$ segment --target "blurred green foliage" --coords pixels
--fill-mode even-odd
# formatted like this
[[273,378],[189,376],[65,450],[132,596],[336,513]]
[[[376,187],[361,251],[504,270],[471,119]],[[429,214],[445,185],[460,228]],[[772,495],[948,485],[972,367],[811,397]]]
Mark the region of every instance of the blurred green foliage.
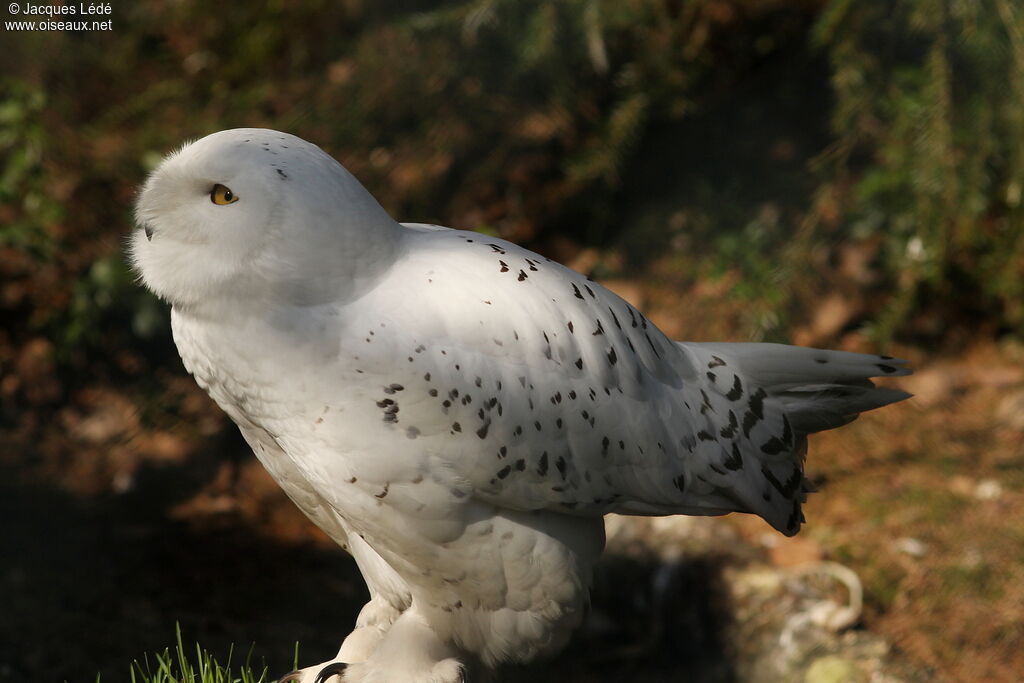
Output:
[[[146,1],[116,6],[113,31],[103,34],[11,33],[0,112],[0,245],[30,251],[48,275],[19,274],[53,295],[35,296],[25,324],[74,349],[130,343],[131,334],[164,334],[159,305],[135,286],[120,256],[135,188],[163,153],[187,139],[234,126],[268,126],[295,132],[336,154],[396,215],[468,228],[482,226],[518,242],[544,241],[556,234],[626,252],[633,267],[667,255],[694,277],[736,276],[734,292],[759,309],[760,326],[778,333],[834,279],[828,254],[847,243],[876,244],[871,317],[878,338],[922,333],[916,317],[929,312],[951,325],[981,315],[1000,332],[1024,330],[1024,240],[1021,222],[1024,161],[1024,13],[1012,0],[896,0],[892,3],[798,0],[537,0],[270,2],[211,12],[208,3]],[[756,103],[774,97],[787,102],[777,121]]]
[[959,308],[990,315],[1018,333],[1024,330],[1024,131],[1024,8],[1011,0],[899,0],[889,3],[864,3],[836,0],[828,4],[815,27],[813,39],[829,52],[836,101],[831,116],[836,138],[829,161],[834,162],[828,182],[843,187],[843,230],[847,239],[863,239],[879,233],[887,238],[880,258],[891,282],[888,304],[877,319],[878,333],[889,338],[926,298],[938,298],[948,303],[952,314]]
[[43,259],[51,254],[54,244],[42,226],[59,221],[63,214],[61,205],[47,192],[45,171],[41,160],[44,131],[39,116],[45,105],[45,96],[41,90],[13,79],[0,80],[0,158],[4,159],[0,172],[0,239],[0,246],[11,246],[26,250]]
[[136,283],[136,277],[119,252],[94,261],[87,272],[76,280],[70,301],[63,313],[54,319],[53,331],[60,348],[68,349],[82,345],[94,348],[102,346],[109,337],[105,334],[107,326],[113,326],[127,319],[130,323],[130,332],[138,338],[147,339],[170,330],[164,306]]

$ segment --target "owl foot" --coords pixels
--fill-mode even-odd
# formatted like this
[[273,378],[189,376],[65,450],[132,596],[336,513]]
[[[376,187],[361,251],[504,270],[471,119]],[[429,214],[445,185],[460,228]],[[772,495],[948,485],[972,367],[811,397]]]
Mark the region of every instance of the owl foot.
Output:
[[386,631],[380,635],[375,648],[368,658],[363,661],[349,663],[342,678],[343,683],[465,683],[467,676],[465,665],[457,659],[460,653],[448,643],[440,639],[427,620],[414,606],[402,613]]
[[406,666],[401,663],[393,663],[383,666],[370,662],[355,664],[348,668],[342,683],[467,683],[468,678],[464,666],[456,659],[450,658],[425,667],[421,666]]
[[331,683],[330,679],[336,676],[338,681],[342,681],[341,677],[347,667],[347,663],[334,661],[329,663],[322,664],[290,672],[278,679],[276,683]]
[[276,683],[467,683],[467,678],[463,664],[452,658],[437,663],[425,670],[383,670],[378,666],[363,663],[351,665],[343,662],[334,662],[293,671],[278,679]]
[[347,667],[347,664],[343,662],[334,662],[322,668],[318,673],[313,683],[327,683],[330,678],[336,675],[340,677]]

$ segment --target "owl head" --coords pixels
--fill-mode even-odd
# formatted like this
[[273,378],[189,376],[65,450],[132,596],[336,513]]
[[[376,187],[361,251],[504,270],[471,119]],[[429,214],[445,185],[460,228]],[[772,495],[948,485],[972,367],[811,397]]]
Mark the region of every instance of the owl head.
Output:
[[234,129],[211,134],[168,155],[148,177],[135,206],[136,229],[129,240],[131,261],[147,287],[176,306],[198,306],[206,302],[265,297],[306,304],[353,295],[389,265],[397,241],[398,226],[352,175],[320,148],[293,135],[265,129]]

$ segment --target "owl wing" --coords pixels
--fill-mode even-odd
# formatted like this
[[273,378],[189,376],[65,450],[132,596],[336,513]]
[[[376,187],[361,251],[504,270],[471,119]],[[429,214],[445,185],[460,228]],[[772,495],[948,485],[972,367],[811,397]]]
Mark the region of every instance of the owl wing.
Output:
[[[367,351],[381,367],[404,368],[394,397],[380,399],[381,418],[395,433],[415,442],[415,456],[464,485],[463,493],[499,506],[520,510],[551,509],[573,514],[602,514],[613,511],[640,514],[722,514],[732,511],[756,512],[785,533],[795,533],[801,521],[800,506],[807,489],[802,466],[806,433],[847,421],[856,412],[900,398],[872,388],[866,377],[880,364],[878,357],[771,345],[696,345],[674,343],[632,306],[607,289],[573,271],[516,245],[475,233],[410,225],[402,255],[376,289],[359,304],[364,313],[388,311],[386,341],[375,341]],[[776,354],[774,372],[756,373],[759,350]],[[821,417],[807,405],[812,395],[830,397]]]

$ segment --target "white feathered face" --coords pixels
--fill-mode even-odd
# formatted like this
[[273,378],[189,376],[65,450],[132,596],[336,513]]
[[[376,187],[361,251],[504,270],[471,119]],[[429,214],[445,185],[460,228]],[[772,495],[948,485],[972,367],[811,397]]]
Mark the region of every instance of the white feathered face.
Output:
[[264,129],[233,129],[209,135],[168,156],[149,176],[136,205],[137,226],[129,245],[132,262],[148,288],[173,304],[183,306],[228,299],[252,299],[262,296],[307,304],[355,295],[384,269],[392,258],[398,226],[354,177],[320,148],[292,135]]
[[288,150],[295,146],[292,137],[267,131],[242,129],[217,133],[187,145],[169,156],[150,174],[136,205],[136,220],[139,229],[133,234],[130,249],[133,261],[147,287],[173,303],[190,303],[243,283],[258,261],[283,213],[287,210]]

